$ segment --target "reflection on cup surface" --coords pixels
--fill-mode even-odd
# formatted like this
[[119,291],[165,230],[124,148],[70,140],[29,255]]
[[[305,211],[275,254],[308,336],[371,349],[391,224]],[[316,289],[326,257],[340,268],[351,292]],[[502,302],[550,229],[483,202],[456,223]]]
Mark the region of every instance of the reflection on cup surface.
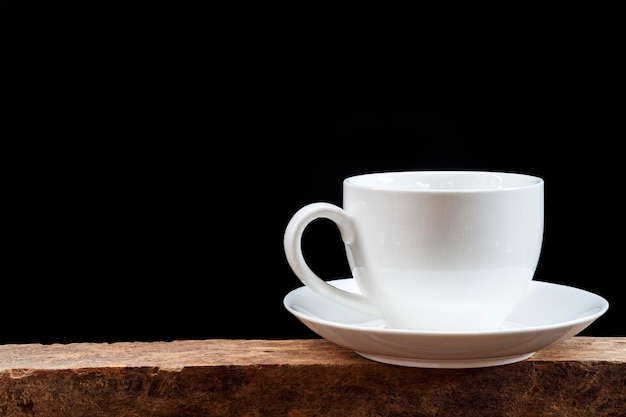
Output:
[[519,294],[524,294],[533,276],[534,270],[530,268],[504,268],[465,270],[412,270],[392,268],[353,268],[352,273],[358,285],[380,310],[380,314],[388,327],[402,329],[418,329],[428,331],[443,331],[461,328],[468,331],[498,328],[518,303]]

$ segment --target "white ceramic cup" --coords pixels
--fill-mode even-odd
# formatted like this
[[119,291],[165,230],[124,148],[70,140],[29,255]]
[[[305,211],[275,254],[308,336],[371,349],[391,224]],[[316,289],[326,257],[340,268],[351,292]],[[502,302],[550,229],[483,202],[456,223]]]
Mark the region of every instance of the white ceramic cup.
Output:
[[[343,208],[324,202],[311,203],[298,210],[289,221],[284,234],[284,250],[289,264],[298,278],[313,291],[347,307],[382,319],[388,328],[422,331],[481,331],[494,330],[500,327],[523,296],[536,271],[543,241],[544,221],[544,181],[538,177],[519,173],[478,171],[403,171],[362,174],[347,178],[343,182]],[[362,295],[344,291],[332,286],[313,272],[303,257],[301,243],[305,229],[314,219],[327,218],[336,223],[344,242],[349,266]]]

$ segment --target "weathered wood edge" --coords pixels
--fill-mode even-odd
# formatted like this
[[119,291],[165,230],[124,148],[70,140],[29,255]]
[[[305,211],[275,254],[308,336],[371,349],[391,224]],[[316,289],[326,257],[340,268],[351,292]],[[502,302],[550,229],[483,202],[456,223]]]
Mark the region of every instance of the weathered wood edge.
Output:
[[[75,343],[69,344],[16,344],[0,345],[0,372],[15,369],[71,369],[101,367],[151,367],[167,369],[180,369],[184,367],[205,366],[309,365],[339,365],[362,364],[366,360],[348,350],[323,339],[265,340],[210,339],[208,340],[185,340],[162,342]],[[592,362],[597,361],[626,363],[626,337],[589,337],[577,336],[541,350],[528,360],[533,362],[566,361]]]

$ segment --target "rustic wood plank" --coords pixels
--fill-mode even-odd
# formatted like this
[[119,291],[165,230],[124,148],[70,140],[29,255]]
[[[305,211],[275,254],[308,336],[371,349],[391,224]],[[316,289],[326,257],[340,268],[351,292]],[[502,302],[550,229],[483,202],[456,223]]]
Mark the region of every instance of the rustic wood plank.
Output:
[[0,417],[108,416],[174,416],[181,417],[204,416],[388,416],[617,416],[626,415],[626,337],[599,338],[578,336],[544,349],[528,360],[505,366],[471,369],[427,369],[400,367],[372,362],[323,339],[301,340],[201,340],[162,342],[148,342],[0,345]]
[[626,337],[586,337],[580,336],[569,339],[565,341],[541,350],[528,360],[531,361],[549,361],[547,362],[560,361],[591,362],[603,362],[601,361],[620,363],[626,363]]

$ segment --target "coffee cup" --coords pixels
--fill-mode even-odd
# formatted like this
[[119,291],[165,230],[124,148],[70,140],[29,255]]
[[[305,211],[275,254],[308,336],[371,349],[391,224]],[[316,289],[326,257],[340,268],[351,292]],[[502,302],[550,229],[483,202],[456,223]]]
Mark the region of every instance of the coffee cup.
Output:
[[[544,227],[544,180],[536,176],[512,172],[476,171],[392,171],[360,174],[343,179],[343,207],[325,202],[314,202],[301,207],[290,219],[284,232],[284,251],[290,267],[303,284],[319,295],[346,307],[380,319],[391,329],[433,332],[469,332],[494,330],[500,327],[524,295],[536,272],[542,247]],[[348,292],[335,287],[314,273],[305,259],[302,249],[303,232],[311,222],[322,217],[335,223],[343,240],[349,267],[360,293]]]

